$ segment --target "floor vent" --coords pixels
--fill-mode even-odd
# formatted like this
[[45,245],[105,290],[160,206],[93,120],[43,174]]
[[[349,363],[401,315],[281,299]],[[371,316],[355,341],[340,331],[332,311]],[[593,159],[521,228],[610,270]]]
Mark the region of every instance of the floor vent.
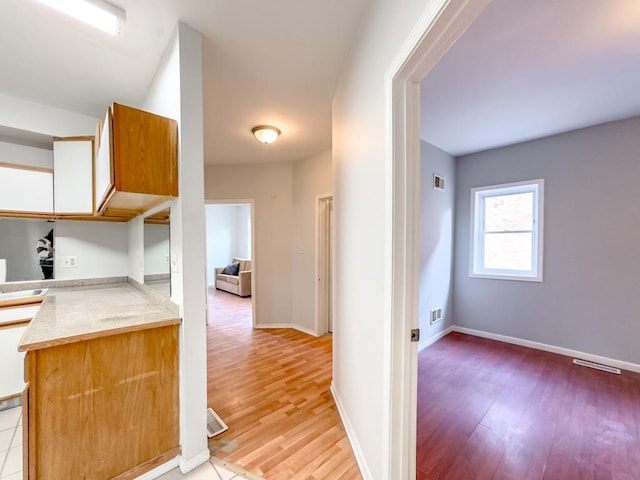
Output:
[[600,370],[611,373],[620,375],[621,373],[620,369],[587,361],[578,359],[573,359],[574,364],[591,368]]
[[207,408],[207,433],[209,438],[213,437],[227,430],[228,428],[227,426],[212,408]]

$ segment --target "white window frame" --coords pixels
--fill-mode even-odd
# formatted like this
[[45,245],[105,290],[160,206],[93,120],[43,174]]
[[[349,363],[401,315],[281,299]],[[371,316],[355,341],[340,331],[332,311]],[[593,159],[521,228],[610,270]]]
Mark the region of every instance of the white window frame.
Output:
[[[544,179],[534,180],[473,188],[471,190],[471,218],[470,265],[469,276],[476,278],[501,279],[523,281],[543,282],[543,233],[544,193]],[[484,199],[488,197],[522,193],[530,193],[534,193],[533,204],[532,255],[531,271],[495,269],[484,268],[481,261],[484,257]]]

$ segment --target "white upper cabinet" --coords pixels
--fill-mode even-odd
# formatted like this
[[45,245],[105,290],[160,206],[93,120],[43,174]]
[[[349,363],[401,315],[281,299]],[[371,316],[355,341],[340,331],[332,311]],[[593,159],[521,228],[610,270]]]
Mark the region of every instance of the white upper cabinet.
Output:
[[56,215],[93,215],[93,204],[93,142],[92,137],[81,138],[59,139],[54,141],[54,206]]
[[51,169],[11,165],[0,165],[0,211],[20,213],[53,214],[53,174]]

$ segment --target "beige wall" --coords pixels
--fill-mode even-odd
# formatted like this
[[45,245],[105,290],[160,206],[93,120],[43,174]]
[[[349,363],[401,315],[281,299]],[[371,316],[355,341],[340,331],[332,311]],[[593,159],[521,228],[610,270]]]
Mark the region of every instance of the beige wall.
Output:
[[316,251],[316,195],[332,192],[332,165],[331,150],[321,153],[294,163],[293,174],[293,195],[292,264],[293,292],[292,303],[293,322],[305,331],[315,331]]
[[256,325],[287,325],[292,323],[291,299],[292,295],[292,272],[291,243],[293,166],[290,162],[265,165],[205,165],[205,201],[220,200],[253,200],[255,207],[254,215],[255,237],[254,264]]
[[256,322],[256,326],[291,326],[310,333],[314,331],[315,296],[315,201],[318,194],[330,192],[332,180],[331,151],[326,151],[293,163],[283,163],[264,165],[206,165],[205,170],[205,197],[208,202],[218,200],[254,200],[255,245],[254,264]]

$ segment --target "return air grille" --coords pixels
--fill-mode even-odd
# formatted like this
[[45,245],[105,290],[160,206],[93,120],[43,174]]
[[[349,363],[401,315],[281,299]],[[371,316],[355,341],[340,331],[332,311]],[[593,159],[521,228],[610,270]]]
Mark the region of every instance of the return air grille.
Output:
[[213,437],[227,430],[228,428],[226,424],[222,420],[215,412],[212,408],[207,408],[207,433],[209,438]]
[[611,373],[620,375],[621,371],[620,369],[604,365],[598,364],[593,362],[577,359],[573,359],[574,364],[591,368],[600,370]]

